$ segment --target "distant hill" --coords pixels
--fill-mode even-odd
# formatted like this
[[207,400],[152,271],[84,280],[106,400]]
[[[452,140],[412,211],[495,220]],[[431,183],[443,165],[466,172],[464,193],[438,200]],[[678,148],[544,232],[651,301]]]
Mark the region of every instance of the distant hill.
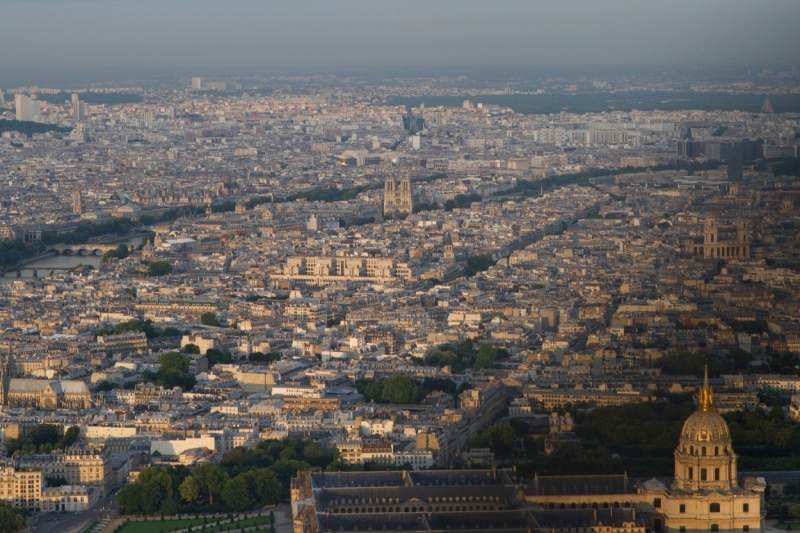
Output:
[[[85,92],[79,94],[79,100],[83,101],[90,104],[101,104],[112,105],[143,102],[143,98],[141,95],[132,93],[111,93]],[[54,104],[62,104],[66,101],[71,100],[71,93],[63,92],[56,94],[38,94],[37,99]]]
[[[761,112],[764,99],[764,94],[737,94],[706,92],[666,92],[628,91],[615,93],[599,92],[571,94],[539,94],[435,96],[391,97],[386,99],[386,105],[404,105],[408,107],[418,107],[420,103],[424,103],[426,107],[449,106],[461,107],[464,100],[469,100],[473,103],[494,104],[510,108],[519,113],[526,114],[549,114],[558,113],[563,110],[573,113],[596,113],[616,110],[623,111],[639,110],[644,111],[661,110],[665,111],[688,110]],[[776,113],[791,112],[800,112],[800,94],[788,94],[786,95],[770,95],[771,104]]]
[[15,131],[26,135],[29,137],[33,134],[45,133],[51,131],[68,133],[73,129],[69,127],[61,127],[56,125],[29,121],[21,121],[0,119],[0,134],[7,131]]

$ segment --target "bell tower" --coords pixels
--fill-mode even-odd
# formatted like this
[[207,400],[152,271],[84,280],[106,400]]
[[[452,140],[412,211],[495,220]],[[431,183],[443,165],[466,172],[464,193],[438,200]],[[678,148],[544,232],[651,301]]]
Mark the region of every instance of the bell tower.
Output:
[[750,233],[749,228],[748,221],[744,219],[739,219],[737,222],[737,244],[742,248],[742,257],[750,257]]
[[717,222],[715,217],[709,217],[705,219],[704,234],[704,244],[716,244],[718,241],[718,227]]

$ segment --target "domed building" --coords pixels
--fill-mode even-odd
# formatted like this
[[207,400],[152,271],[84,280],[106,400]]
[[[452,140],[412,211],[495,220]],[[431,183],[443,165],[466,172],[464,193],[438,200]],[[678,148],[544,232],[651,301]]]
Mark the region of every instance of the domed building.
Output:
[[607,508],[631,509],[640,516],[645,513],[650,525],[646,532],[688,533],[743,532],[760,533],[763,527],[762,518],[764,484],[750,477],[740,486],[737,479],[736,455],[732,449],[729,426],[714,407],[712,390],[708,383],[707,373],[699,393],[698,410],[687,419],[683,426],[678,446],[675,452],[675,473],[671,482],[667,479],[636,480],[625,476],[563,476],[537,477],[525,490],[525,498],[530,506],[568,511],[572,509]]

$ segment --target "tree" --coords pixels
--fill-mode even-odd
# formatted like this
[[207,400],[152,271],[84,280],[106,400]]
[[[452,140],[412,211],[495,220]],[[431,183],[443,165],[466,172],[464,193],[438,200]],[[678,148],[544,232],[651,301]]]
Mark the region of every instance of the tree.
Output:
[[383,390],[381,396],[382,399],[390,403],[401,404],[415,403],[419,394],[419,389],[415,381],[410,377],[403,375],[398,375],[386,379],[383,384]]
[[476,360],[473,366],[477,371],[485,368],[493,368],[497,358],[497,349],[488,343],[482,345],[479,350]]
[[66,447],[72,446],[77,440],[80,435],[80,428],[77,426],[70,426],[65,433],[62,441]]
[[241,511],[249,508],[252,504],[251,494],[248,485],[247,474],[252,474],[253,478],[255,473],[250,472],[239,475],[227,481],[222,493],[223,499],[230,508],[235,511]]
[[147,272],[149,276],[162,276],[167,275],[171,273],[173,269],[172,265],[166,261],[154,261],[149,263]]
[[372,382],[367,385],[363,392],[366,398],[371,401],[377,401],[379,402],[383,400],[383,396],[384,380],[380,379]]
[[186,356],[174,351],[172,351],[161,355],[159,358],[160,368],[159,372],[165,372],[173,370],[179,371],[183,373],[188,372],[191,360]]
[[96,389],[97,392],[108,392],[117,388],[120,388],[118,384],[110,382],[106,380],[102,380],[104,381],[99,382]]
[[256,495],[261,506],[278,503],[281,498],[282,488],[279,480],[276,474],[268,468],[262,468],[257,471],[254,482],[256,490]]
[[32,444],[38,447],[46,443],[54,444],[60,440],[60,434],[57,426],[50,424],[40,424],[31,429],[28,435],[28,438]]
[[211,505],[213,506],[214,496],[221,494],[228,480],[228,474],[223,471],[219,466],[209,463],[205,463],[196,467],[192,475],[196,482],[201,492],[209,495]]
[[144,225],[150,225],[154,224],[156,220],[154,216],[148,214],[144,214],[140,216],[140,223]]
[[163,468],[155,467],[147,467],[141,471],[137,481],[144,484],[152,483],[158,486],[163,498],[172,498],[174,495],[174,491],[171,477]]
[[139,482],[126,485],[117,495],[117,501],[120,514],[138,514],[141,510],[141,500],[142,486]]
[[277,352],[270,352],[266,354],[259,352],[253,352],[249,357],[249,361],[265,361],[263,362],[277,361],[281,359],[281,354]]
[[102,261],[114,258],[119,259],[123,259],[127,258],[130,254],[129,250],[127,245],[123,244],[119,244],[115,249],[107,251],[102,257]]
[[200,492],[200,488],[195,480],[193,476],[188,476],[179,487],[179,492],[181,497],[188,503],[194,502],[199,498]]
[[201,315],[201,323],[204,325],[216,327],[221,327],[221,325],[214,313],[209,311]]
[[159,509],[162,498],[162,493],[158,484],[153,482],[148,483],[137,483],[141,485],[140,498],[140,504],[142,512],[148,515],[152,514]]
[[23,529],[26,525],[25,518],[20,514],[5,506],[0,506],[0,533],[15,533]]
[[193,354],[200,354],[200,348],[196,344],[190,343],[183,347],[183,351],[186,353]]
[[508,424],[500,423],[485,429],[469,441],[470,447],[481,448],[490,448],[496,455],[506,455],[512,452],[516,437],[516,430]]
[[221,363],[224,364],[228,364],[232,362],[232,358],[229,350],[225,349],[221,350],[216,348],[211,348],[206,351],[206,355],[208,359],[209,368]]

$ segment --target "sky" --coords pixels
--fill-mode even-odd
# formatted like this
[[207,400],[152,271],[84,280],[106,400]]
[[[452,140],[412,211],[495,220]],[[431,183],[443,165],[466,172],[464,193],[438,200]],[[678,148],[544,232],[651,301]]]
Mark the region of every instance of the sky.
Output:
[[566,66],[753,65],[800,64],[800,0],[483,0],[312,0],[212,0],[0,0],[0,85],[4,70],[27,69],[159,68],[202,69],[228,68],[305,70],[311,73],[329,73],[338,68],[390,68],[485,66],[510,67]]

